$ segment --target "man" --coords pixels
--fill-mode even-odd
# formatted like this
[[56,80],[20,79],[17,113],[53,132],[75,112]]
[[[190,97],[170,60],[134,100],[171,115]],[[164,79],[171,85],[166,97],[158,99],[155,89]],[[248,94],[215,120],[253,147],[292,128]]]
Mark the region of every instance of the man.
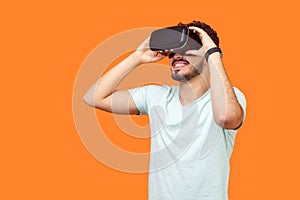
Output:
[[137,50],[105,74],[89,89],[84,97],[85,102],[90,106],[106,111],[121,114],[148,114],[150,122],[151,136],[151,148],[149,172],[149,199],[170,199],[175,200],[187,199],[192,200],[197,199],[204,200],[208,199],[221,200],[229,199],[227,194],[229,174],[229,161],[233,148],[236,132],[243,122],[245,115],[246,100],[244,96],[237,88],[233,88],[222,64],[222,57],[219,47],[219,39],[216,32],[207,24],[197,21],[187,24],[179,24],[186,26],[200,38],[203,47],[195,50],[189,50],[184,53],[172,53],[168,55],[171,67],[172,79],[179,81],[179,86],[162,86],[152,85],[126,90],[116,90],[117,86],[124,77],[137,67],[144,63],[156,62],[166,57],[165,55],[149,50],[149,37],[140,45]]

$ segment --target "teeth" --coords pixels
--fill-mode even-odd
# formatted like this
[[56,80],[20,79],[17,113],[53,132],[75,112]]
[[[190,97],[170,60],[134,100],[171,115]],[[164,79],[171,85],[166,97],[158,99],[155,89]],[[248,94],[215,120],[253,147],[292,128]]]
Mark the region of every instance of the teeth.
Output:
[[180,64],[175,64],[175,67],[182,67],[186,64],[178,63]]

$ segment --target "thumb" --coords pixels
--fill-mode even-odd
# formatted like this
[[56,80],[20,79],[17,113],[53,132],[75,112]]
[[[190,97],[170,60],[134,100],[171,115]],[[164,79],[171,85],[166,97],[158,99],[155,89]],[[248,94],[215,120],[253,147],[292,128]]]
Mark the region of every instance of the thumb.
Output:
[[157,54],[159,55],[155,56],[155,60],[157,61],[161,60],[167,56],[162,54],[161,54]]

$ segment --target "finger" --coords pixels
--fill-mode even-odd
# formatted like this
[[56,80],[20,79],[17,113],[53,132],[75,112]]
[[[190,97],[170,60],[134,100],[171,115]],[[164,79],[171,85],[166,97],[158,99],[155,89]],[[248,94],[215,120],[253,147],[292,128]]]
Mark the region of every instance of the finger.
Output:
[[147,38],[146,38],[144,42],[143,43],[143,44],[145,47],[149,47],[150,39],[150,37],[149,37]]
[[150,36],[146,38],[141,44],[138,48],[139,49],[145,49],[149,48]]
[[199,35],[199,36],[201,40],[203,36],[204,37],[208,36],[206,32],[202,29],[198,27],[192,26],[188,27],[188,28],[198,35]]
[[155,61],[157,61],[161,60],[167,56],[165,55],[159,54],[154,57]]
[[165,58],[166,56],[167,55],[159,54],[155,57],[158,58],[159,60]]
[[190,31],[191,29],[194,33],[201,34],[203,30],[201,28],[193,26],[190,26],[188,27]]
[[206,49],[206,50],[214,46],[216,46],[214,42],[210,36],[209,36],[207,32],[202,29],[198,27],[191,26],[190,28],[189,26],[190,30],[196,31],[196,32],[199,36],[200,40],[201,39],[204,49]]
[[191,30],[201,29],[199,27],[193,26],[191,26],[187,27]]

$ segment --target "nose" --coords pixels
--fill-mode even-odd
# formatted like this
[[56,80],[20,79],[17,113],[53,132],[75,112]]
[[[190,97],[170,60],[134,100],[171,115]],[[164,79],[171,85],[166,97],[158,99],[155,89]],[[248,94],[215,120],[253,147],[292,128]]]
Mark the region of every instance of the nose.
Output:
[[169,56],[170,60],[172,58],[177,59],[182,58],[182,55],[181,55],[177,53],[170,53]]

